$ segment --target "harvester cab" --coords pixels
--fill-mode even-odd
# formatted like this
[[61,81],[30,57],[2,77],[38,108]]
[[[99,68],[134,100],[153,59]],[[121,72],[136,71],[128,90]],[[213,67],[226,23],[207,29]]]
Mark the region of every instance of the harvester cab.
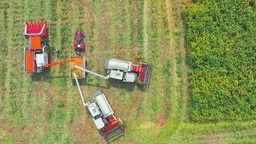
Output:
[[47,26],[46,22],[37,21],[39,22],[33,21],[35,22],[26,22],[25,26],[24,35],[28,40],[28,45],[24,50],[24,59],[25,71],[29,73],[40,73],[44,70],[48,68],[46,67],[42,67],[42,65],[48,64],[48,59],[50,50],[47,41]]
[[91,115],[95,124],[97,129],[101,132],[101,134],[107,142],[115,141],[116,140],[124,136],[124,131],[125,131],[124,127],[120,118],[118,120],[115,116],[114,112],[111,107],[105,95],[102,91],[99,90],[95,92],[93,97],[86,103],[86,102],[82,93],[77,77],[76,72],[73,72],[72,75],[73,75],[75,80],[78,87],[79,92],[84,106],[87,107],[87,108]]
[[74,40],[74,46],[75,54],[81,56],[81,53],[85,51],[85,47],[84,36],[81,30],[77,30],[75,33]]

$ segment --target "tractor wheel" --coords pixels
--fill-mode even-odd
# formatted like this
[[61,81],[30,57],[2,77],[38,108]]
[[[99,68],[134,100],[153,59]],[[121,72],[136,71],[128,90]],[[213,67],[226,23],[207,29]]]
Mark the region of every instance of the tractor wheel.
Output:
[[50,48],[47,44],[44,48],[44,52],[46,53],[50,53]]

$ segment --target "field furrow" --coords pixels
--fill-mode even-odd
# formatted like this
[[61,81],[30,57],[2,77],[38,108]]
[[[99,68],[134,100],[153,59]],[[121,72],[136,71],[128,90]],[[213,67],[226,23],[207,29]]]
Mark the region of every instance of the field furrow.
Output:
[[[66,35],[68,35],[68,37],[66,40],[67,45],[66,45],[65,49],[66,47],[67,58],[70,58],[74,53],[73,46],[73,42],[74,32],[78,29],[79,25],[79,3],[74,1],[71,1],[67,9],[69,10],[67,11],[73,11],[72,17],[68,17],[69,26]],[[78,112],[76,108],[77,104],[80,104],[82,107],[82,105],[80,101],[79,102],[80,98],[78,93],[74,93],[74,88],[76,92],[77,90],[77,89],[74,85],[71,79],[68,79],[66,80],[67,84],[67,91],[66,106],[65,106],[67,110],[66,111],[66,121],[68,124],[74,121],[74,119],[78,114]],[[69,71],[69,67],[68,67],[70,64],[66,64],[69,65],[67,66],[66,71]],[[68,127],[71,129],[72,129],[72,127]],[[67,73],[66,74],[67,76]]]
[[[149,12],[148,18],[149,16],[151,19],[147,28],[148,28],[148,37],[149,35],[148,44],[148,58],[147,63],[151,64],[153,68],[152,75],[151,83],[150,84],[150,88],[146,91],[147,93],[148,94],[144,96],[144,110],[147,114],[146,113],[147,120],[151,120],[152,121],[156,120],[158,114],[162,109],[162,104],[163,92],[162,85],[164,82],[164,78],[162,74],[164,63],[161,56],[162,54],[162,49],[164,46],[162,43],[164,34],[162,33],[164,30],[163,19],[164,18],[160,16],[163,15],[163,10],[161,9],[162,5],[161,1],[154,2],[152,1],[148,1],[148,6],[152,8]],[[154,53],[154,55],[151,54]],[[163,64],[158,64],[161,63]]]
[[[20,39],[22,39],[23,27],[21,23],[23,19],[20,13],[23,13],[23,6],[22,8],[23,3],[20,3],[13,1],[10,3],[5,2],[4,6],[3,11],[5,11],[4,16],[6,24],[6,32],[9,35],[5,35],[6,37],[5,55],[5,60],[2,62],[7,64],[5,66],[6,70],[5,77],[5,91],[3,92],[4,96],[3,103],[4,108],[1,110],[5,111],[2,116],[5,118],[1,119],[5,122],[2,125],[4,129],[19,129],[16,133],[21,133],[20,129],[24,126],[23,123],[23,117],[22,106],[25,102],[22,96],[23,91],[22,86],[24,82],[22,79],[23,72],[20,70],[23,70],[23,63],[22,58],[23,51],[22,47],[23,43]],[[8,142],[15,142],[21,138],[21,136],[14,136],[12,131],[7,131],[9,137],[11,141]],[[10,117],[7,122],[7,117]]]
[[[188,71],[188,67],[186,63],[186,58],[185,39],[184,40],[185,33],[184,28],[183,19],[181,15],[182,11],[182,2],[179,0],[177,0],[173,2],[174,4],[172,5],[173,17],[175,20],[175,22],[173,26],[174,30],[173,32],[175,43],[176,41],[175,50],[176,48],[176,53],[177,59],[176,57],[177,75],[177,83],[178,81],[177,88],[177,92],[180,97],[178,100],[179,104],[178,108],[179,107],[181,111],[179,113],[184,121],[186,121],[189,119],[187,113],[187,109],[188,91],[188,84],[189,86],[187,71]],[[183,97],[183,99],[180,98]]]
[[170,115],[171,119],[175,119],[175,118],[179,117],[177,114],[179,110],[178,111],[179,106],[178,103],[180,95],[178,95],[177,88],[177,72],[176,57],[177,59],[175,45],[176,45],[175,40],[173,33],[174,25],[173,27],[174,19],[171,3],[167,0],[165,0],[166,10],[167,19],[168,23],[169,33],[169,38],[170,42],[169,43],[170,45],[168,58],[170,63],[168,68],[171,72],[171,76],[170,78],[172,83],[170,95],[171,99],[170,98],[171,104],[171,113]]
[[[103,71],[104,72],[103,68],[104,56],[105,55],[104,52],[103,44],[104,34],[103,35],[104,26],[101,25],[101,20],[103,16],[101,16],[102,12],[104,9],[104,4],[99,2],[94,2],[94,17],[93,21],[94,21],[93,25],[94,29],[92,30],[93,36],[93,48],[92,52],[93,56],[92,55],[93,59],[91,59],[95,62],[90,62],[89,65],[93,65],[97,66],[95,70],[95,72],[99,73],[104,74]],[[93,78],[98,80],[97,84],[96,82],[95,84],[98,86],[102,86],[104,79],[97,77],[97,79],[94,75]]]
[[10,137],[10,133],[8,132],[9,126],[7,130],[3,125],[7,125],[6,122],[2,122],[9,117],[6,116],[8,115],[6,114],[5,114],[7,106],[6,103],[8,102],[5,95],[6,95],[6,88],[7,88],[5,83],[7,82],[6,79],[6,72],[8,72],[8,70],[3,68],[7,66],[6,60],[7,50],[6,51],[7,41],[8,37],[4,36],[7,35],[7,22],[6,24],[7,17],[6,12],[7,14],[7,7],[6,9],[7,3],[6,1],[1,1],[0,4],[0,30],[1,28],[0,35],[0,53],[1,51],[0,60],[1,60],[0,67],[1,67],[0,72],[0,80],[2,84],[2,85],[0,88],[0,113],[1,113],[0,117],[1,125],[0,129],[1,133],[0,135],[0,139],[5,139],[9,137]]
[[[84,127],[84,123],[83,123],[85,115],[85,109],[81,101],[77,87],[74,81],[75,80],[67,79],[67,88],[66,109],[66,122],[68,125],[69,130],[70,128],[70,139],[71,143],[84,143],[84,141],[81,141],[81,134],[76,132],[80,130],[85,131]],[[75,31],[81,28],[81,24],[83,19],[83,6],[81,6],[81,2],[75,1],[71,1],[69,5],[68,10],[73,12],[72,17],[68,18],[69,23],[68,34],[67,32],[68,37],[66,43],[67,41],[67,47],[65,47],[67,50],[67,54],[69,57],[73,55],[74,55],[73,45],[74,35]],[[83,82],[82,81],[81,85],[85,83]],[[68,66],[66,70],[69,70]],[[86,46],[87,48],[87,44],[86,42]]]
[[[5,109],[4,109],[6,114],[9,114],[11,111],[11,102],[13,102],[12,97],[11,99],[12,93],[12,88],[13,83],[11,81],[12,77],[11,75],[11,71],[13,74],[14,68],[11,66],[14,62],[11,55],[13,42],[11,38],[7,38],[6,41],[6,57],[4,61],[5,64],[6,62],[6,71],[7,69],[5,76],[5,83],[4,87],[5,91],[4,90],[5,102]],[[7,24],[6,29],[6,33],[8,33],[12,34],[13,22],[12,17],[14,16],[10,13],[12,13],[12,4],[7,4],[7,2],[5,7],[6,15],[6,21],[5,21]],[[9,9],[7,8],[8,6],[9,8]],[[7,14],[8,12],[8,16]]]
[[148,40],[149,42],[148,37],[148,26],[150,21],[149,20],[149,14],[148,16],[149,11],[148,0],[146,0],[144,1],[143,10],[143,55],[145,60],[147,61],[148,59],[148,42],[149,44]]
[[[71,142],[72,137],[71,136],[71,132],[68,123],[73,119],[67,110],[69,107],[70,102],[67,102],[69,98],[69,91],[66,89],[70,87],[68,75],[68,64],[62,64],[64,65],[59,65],[51,67],[51,71],[52,85],[51,84],[52,92],[52,97],[50,98],[52,103],[51,107],[49,111],[49,120],[51,124],[48,131],[48,135],[50,135],[46,141],[51,143],[55,141],[62,143],[67,142],[67,143]],[[67,14],[69,9],[69,3],[61,1],[54,1],[52,9],[54,10],[52,13],[50,27],[50,33],[51,37],[50,41],[51,51],[54,48],[58,48],[60,53],[58,54],[52,54],[51,62],[57,61],[61,61],[65,60],[70,59],[70,46],[72,45],[68,39],[70,36],[70,22],[69,18]]]
[[[25,73],[24,72],[23,79],[24,83],[22,86],[23,91],[22,94],[22,98],[24,99],[24,103],[22,106],[22,111],[24,115],[24,129],[22,134],[25,138],[24,140],[31,143],[31,142],[35,142],[37,143],[41,142],[46,135],[45,131],[47,130],[47,125],[45,124],[47,120],[47,115],[45,115],[45,109],[47,109],[48,101],[48,97],[46,93],[51,85],[49,83],[45,81],[47,76],[45,75],[47,74],[37,75],[33,75]],[[24,4],[21,6],[24,8],[23,15],[23,19],[21,23],[22,25],[22,30],[24,30],[25,23],[26,21],[35,20],[45,20],[44,16],[45,12],[45,11],[42,10],[46,8],[42,0],[39,0],[34,3],[32,3],[29,1],[24,1]],[[28,40],[23,37],[23,47],[19,49],[23,50],[27,45]],[[35,137],[35,140],[31,139]],[[33,117],[33,119],[30,118]]]
[[[7,51],[5,47],[6,47],[6,42],[7,38],[6,40],[7,31],[6,33],[7,28],[6,28],[7,26],[5,22],[6,20],[6,14],[5,14],[7,9],[5,7],[5,1],[1,1],[0,4],[0,30],[1,28],[0,35],[0,54],[1,52],[0,58],[1,64],[0,62],[0,67],[3,67],[0,70],[0,83],[4,84],[5,81],[6,69],[3,69],[5,66],[6,68],[6,64],[5,62]],[[4,101],[4,87],[0,87],[0,99],[1,99],[0,103],[1,103],[0,105],[3,106],[2,102]]]

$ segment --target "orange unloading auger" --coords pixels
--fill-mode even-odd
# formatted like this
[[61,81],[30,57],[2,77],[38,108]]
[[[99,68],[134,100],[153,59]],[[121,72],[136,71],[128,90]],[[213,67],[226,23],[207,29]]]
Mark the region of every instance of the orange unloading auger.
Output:
[[60,64],[66,64],[64,63],[74,62],[74,60],[72,59],[70,60],[66,60],[58,62],[54,62],[49,64],[42,65],[42,67],[46,67],[53,66]]
[[79,56],[75,55],[77,56],[72,56],[70,60],[66,60],[58,62],[54,62],[49,64],[42,65],[42,68],[45,69],[48,67],[57,65],[62,64],[71,63],[70,72],[70,76],[73,80],[74,78],[72,73],[76,73],[78,77],[78,79],[82,79],[85,78],[85,73],[83,69],[87,68],[86,67],[86,64],[85,57]]

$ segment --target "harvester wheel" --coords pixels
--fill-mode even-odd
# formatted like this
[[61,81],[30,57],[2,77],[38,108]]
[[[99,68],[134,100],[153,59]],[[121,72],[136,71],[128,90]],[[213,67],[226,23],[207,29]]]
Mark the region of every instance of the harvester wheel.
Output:
[[45,45],[44,50],[45,53],[49,53],[50,51],[50,47],[47,45]]

